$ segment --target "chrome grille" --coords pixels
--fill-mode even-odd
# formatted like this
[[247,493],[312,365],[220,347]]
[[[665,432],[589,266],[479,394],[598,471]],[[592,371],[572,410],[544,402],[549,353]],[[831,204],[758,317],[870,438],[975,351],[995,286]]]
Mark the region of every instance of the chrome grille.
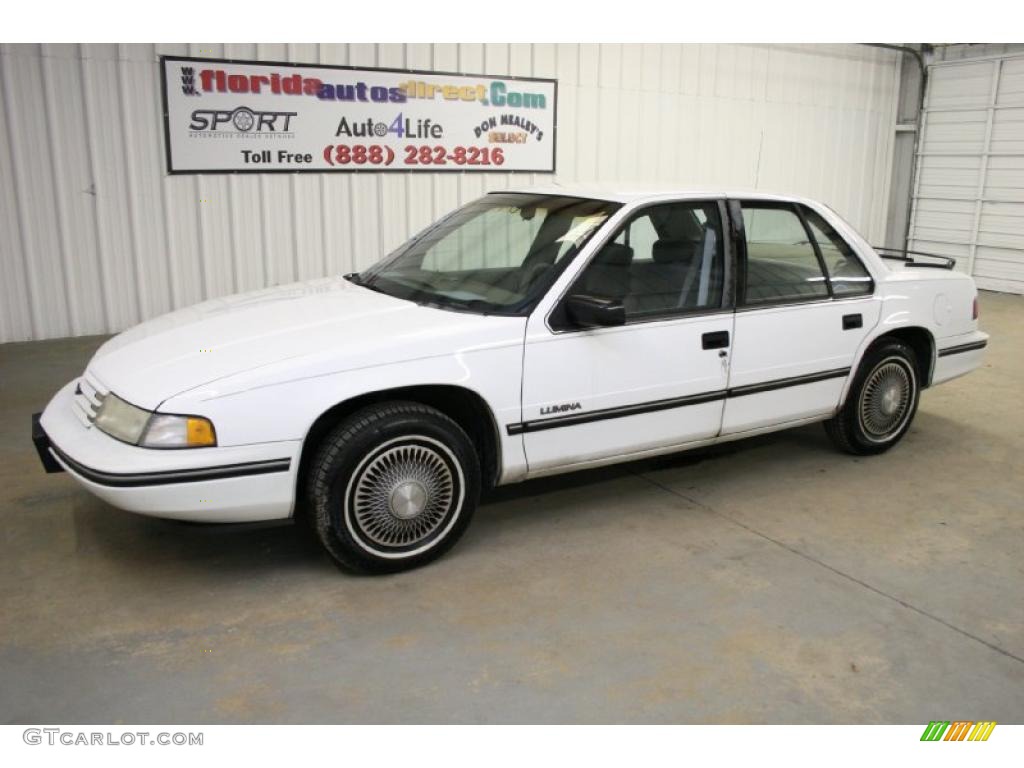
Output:
[[87,370],[76,384],[73,406],[74,413],[86,427],[90,428],[98,410],[109,391],[92,376]]

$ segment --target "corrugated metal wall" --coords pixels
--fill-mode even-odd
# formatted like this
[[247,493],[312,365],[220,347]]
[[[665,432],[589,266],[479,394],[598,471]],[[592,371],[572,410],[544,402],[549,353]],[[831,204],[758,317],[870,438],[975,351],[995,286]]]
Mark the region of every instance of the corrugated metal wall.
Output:
[[1024,55],[976,59],[958,59],[930,66],[910,232],[912,248],[956,257],[958,268],[973,275],[980,288],[1024,294]]
[[172,309],[223,294],[364,267],[438,215],[495,187],[550,181],[548,177],[489,175],[359,175],[169,176],[165,174],[157,56],[169,54],[552,77],[559,79],[558,181],[634,181],[683,186],[725,185],[802,193],[823,200],[845,215],[871,240],[882,238],[890,170],[898,71],[895,53],[857,46],[576,45],[568,44],[94,45],[0,45],[0,342],[113,332]]

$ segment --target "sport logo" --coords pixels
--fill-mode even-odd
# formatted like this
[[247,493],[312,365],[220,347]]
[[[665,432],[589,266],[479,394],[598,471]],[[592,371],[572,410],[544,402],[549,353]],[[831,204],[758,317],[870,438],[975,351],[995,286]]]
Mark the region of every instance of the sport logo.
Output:
[[291,135],[291,119],[296,116],[297,112],[267,111],[255,111],[243,105],[232,110],[194,110],[191,115],[191,122],[189,126],[190,131],[208,135],[214,133],[231,134],[247,134],[251,133]]
[[968,721],[931,721],[926,728],[920,740],[925,741],[987,741],[997,723],[993,721],[982,721],[978,722]]
[[198,96],[201,94],[195,89],[194,68],[190,67],[181,67],[181,85],[183,94],[187,96]]
[[540,410],[540,415],[546,415],[558,413],[563,413],[581,410],[582,406],[579,402],[570,402],[572,403],[559,404],[541,407]]

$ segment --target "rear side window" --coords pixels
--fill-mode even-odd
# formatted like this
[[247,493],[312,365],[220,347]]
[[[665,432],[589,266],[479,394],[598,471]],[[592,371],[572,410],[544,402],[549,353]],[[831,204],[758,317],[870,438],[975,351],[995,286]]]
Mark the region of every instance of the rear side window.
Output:
[[744,203],[742,208],[747,254],[745,292],[745,303],[750,305],[784,303],[829,298],[829,289],[814,247],[800,218],[792,207],[754,203]]
[[806,207],[802,207],[805,218],[819,249],[829,275],[834,295],[838,298],[870,294],[873,289],[873,282],[869,274],[846,241],[816,212]]

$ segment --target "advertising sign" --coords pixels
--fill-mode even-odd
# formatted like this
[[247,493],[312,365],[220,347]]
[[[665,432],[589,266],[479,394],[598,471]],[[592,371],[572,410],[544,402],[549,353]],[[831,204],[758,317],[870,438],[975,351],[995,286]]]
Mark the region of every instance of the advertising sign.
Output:
[[161,57],[167,163],[170,173],[385,171],[430,172],[555,172],[556,84],[555,80],[451,74],[446,73],[175,57]]

